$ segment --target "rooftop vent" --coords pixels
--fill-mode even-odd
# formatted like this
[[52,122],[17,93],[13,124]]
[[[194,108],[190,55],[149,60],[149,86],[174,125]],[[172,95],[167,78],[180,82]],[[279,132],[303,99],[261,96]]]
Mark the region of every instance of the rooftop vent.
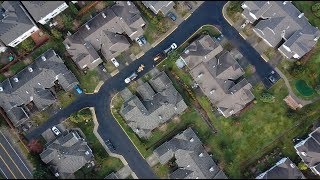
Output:
[[202,152],[201,154],[200,152],[199,157],[203,157],[204,156]]
[[192,138],[191,137],[190,142],[194,142],[194,139]]
[[45,61],[46,61],[46,57],[45,56],[41,56],[42,60]]
[[234,110],[232,110],[228,113],[233,114],[234,112]]
[[30,67],[28,67],[28,71],[31,72],[33,72],[33,69]]
[[3,92],[3,87],[0,86],[0,92]]
[[288,3],[288,1],[284,1],[283,4],[284,5]]
[[103,18],[107,18],[106,17],[105,13],[102,12],[102,13]]
[[189,52],[189,50],[185,50],[185,52],[183,53],[188,54]]
[[210,92],[210,94],[213,94],[215,91],[215,89],[212,89]]
[[161,115],[157,116],[160,118],[158,119],[162,119],[162,116]]
[[69,44],[65,44],[66,49],[70,49],[70,45]]
[[131,5],[130,1],[127,1],[127,5],[130,6]]
[[301,13],[298,17],[298,18],[302,18],[304,15],[304,13]]
[[305,152],[301,152],[301,153],[303,156],[307,156],[307,154]]
[[186,167],[190,168],[188,167],[190,167],[189,163]]
[[198,78],[199,78],[203,76],[203,73],[199,73]]
[[88,150],[87,152],[86,150],[85,155],[89,155],[90,154]]
[[88,29],[86,30],[90,30],[90,28],[88,24],[87,24],[84,26]]
[[315,37],[314,40],[314,41],[318,41],[319,37]]
[[208,170],[211,172],[215,171],[214,170],[214,167],[213,166]]
[[12,79],[16,82],[17,82],[20,80],[16,77]]

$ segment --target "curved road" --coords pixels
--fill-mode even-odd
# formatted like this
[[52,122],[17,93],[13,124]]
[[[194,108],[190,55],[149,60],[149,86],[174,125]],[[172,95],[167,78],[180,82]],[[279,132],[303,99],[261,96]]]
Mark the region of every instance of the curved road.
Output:
[[264,61],[251,45],[242,38],[238,33],[224,18],[222,14],[223,5],[227,2],[215,1],[203,3],[188,19],[179,25],[179,27],[164,40],[155,47],[151,49],[140,58],[131,63],[115,76],[107,80],[96,94],[85,94],[80,97],[70,105],[51,117],[46,123],[26,135],[26,139],[31,139],[36,138],[40,135],[47,129],[61,122],[71,114],[74,112],[86,107],[95,107],[97,118],[99,122],[98,132],[104,140],[109,139],[114,143],[117,153],[123,155],[132,170],[135,172],[139,179],[144,178],[157,178],[145,160],[139,153],[113,117],[110,110],[111,94],[121,90],[126,87],[124,80],[127,77],[134,71],[136,71],[141,64],[145,64],[145,70],[139,74],[139,78],[152,69],[155,64],[153,57],[174,42],[179,46],[198,29],[203,25],[208,24],[215,25],[234,46],[243,54],[245,58],[249,60],[252,65],[254,65],[260,78],[266,86],[271,86],[265,77],[274,69],[269,64]]

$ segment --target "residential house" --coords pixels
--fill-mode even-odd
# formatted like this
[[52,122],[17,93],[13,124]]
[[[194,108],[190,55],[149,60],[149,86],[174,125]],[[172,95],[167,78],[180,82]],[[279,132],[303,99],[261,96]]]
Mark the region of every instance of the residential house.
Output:
[[174,1],[142,1],[142,2],[145,6],[151,10],[156,14],[158,14],[160,12],[164,15],[165,15],[171,10],[172,10],[175,4]]
[[12,47],[14,47],[30,36],[39,29],[23,7],[21,3],[18,1],[4,1],[0,6],[0,40],[6,45]]
[[256,179],[306,179],[302,173],[297,167],[290,159],[286,157],[287,158],[283,158],[275,164],[275,165],[265,172],[261,173]]
[[36,22],[38,22],[43,25],[50,21],[53,18],[63,11],[68,8],[68,6],[65,1],[21,1],[24,6]]
[[179,168],[172,172],[169,176],[170,179],[228,179],[224,173],[216,164],[213,160],[211,156],[206,152],[200,140],[191,128],[189,128],[177,135],[154,150],[154,154],[161,164],[165,164],[169,162],[173,158],[175,158],[175,162]]
[[260,37],[270,46],[278,49],[286,58],[290,59],[292,58],[299,59],[307,53],[314,47],[318,40],[320,36],[320,32],[317,27],[312,26],[304,15],[304,13],[302,13],[289,1],[246,1],[241,5],[244,10],[242,14],[246,19],[254,25],[253,31]]
[[297,153],[300,157],[304,163],[306,163],[308,167],[312,170],[313,173],[320,176],[320,127],[319,127],[309,134],[309,137],[295,145],[294,148],[295,148]]
[[72,71],[68,70],[63,61],[52,49],[50,49],[40,56],[32,63],[12,77],[9,78],[0,83],[0,104],[15,127],[19,126],[27,120],[29,119],[30,111],[27,106],[30,103],[40,111],[46,108],[55,102],[56,100],[55,96],[50,88],[58,84],[66,91],[71,90],[78,82]]
[[185,62],[190,70],[190,73],[193,78],[200,87],[205,95],[207,96],[213,105],[217,106],[218,111],[223,114],[224,117],[228,117],[238,112],[254,99],[254,96],[251,91],[252,85],[245,79],[241,79],[244,73],[243,70],[236,60],[232,57],[228,51],[223,51],[222,47],[215,38],[211,38],[208,34],[199,38],[190,44],[181,55],[181,59]]
[[45,149],[43,151],[40,155],[41,159],[44,163],[48,164],[50,169],[52,170],[56,177],[61,177],[59,178],[66,179],[72,177],[71,175],[77,171],[84,166],[87,165],[92,166],[90,165],[93,161],[93,156],[92,151],[85,140],[79,135],[77,131],[71,131],[66,134],[64,133],[56,138],[54,141],[46,145]]
[[134,5],[133,3],[123,2],[117,2],[113,7],[107,8],[80,27],[77,32],[65,39],[64,43],[67,50],[80,69],[84,69],[86,68],[93,69],[99,65],[102,61],[100,54],[107,60],[111,59],[119,55],[123,52],[129,49],[130,44],[125,35],[126,33],[132,41],[137,37],[143,34],[142,28],[145,24],[144,20],[141,17],[140,13]]
[[177,90],[173,86],[171,81],[165,72],[160,72],[153,77],[149,81],[142,84],[137,87],[137,92],[141,98],[138,98],[138,96],[134,95],[127,89],[121,92],[121,94],[125,101],[121,108],[120,113],[124,118],[135,133],[140,137],[147,138],[151,135],[151,131],[166,122],[174,116],[182,113],[187,107],[182,97]]

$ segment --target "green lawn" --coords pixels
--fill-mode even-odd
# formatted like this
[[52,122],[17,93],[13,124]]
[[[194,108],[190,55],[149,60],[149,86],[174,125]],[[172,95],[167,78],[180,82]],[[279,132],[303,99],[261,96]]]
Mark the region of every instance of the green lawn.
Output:
[[57,95],[58,102],[62,108],[64,108],[71,104],[76,98],[71,92],[66,92],[62,90],[58,92]]
[[[96,165],[94,170],[89,170],[91,171],[85,170],[88,168],[83,168],[77,172],[76,173],[76,178],[83,179],[83,178],[88,179],[102,179],[108,175],[109,173],[118,171],[123,165],[121,161],[117,158],[112,157],[108,155],[104,148],[93,133],[94,124],[92,118],[92,116],[91,119],[87,122],[76,123],[72,123],[71,122],[72,126],[80,128],[85,135],[86,136],[85,138],[93,152]],[[91,114],[90,110],[88,109],[83,109],[81,114],[91,116]]]
[[229,5],[230,6],[226,7],[226,12],[229,18],[234,22],[236,22],[240,17],[240,13],[244,10],[241,7],[241,5],[243,1],[229,1]]
[[17,62],[8,69],[10,70],[12,75],[16,74],[26,67],[27,66],[23,61],[19,61]]
[[0,82],[4,81],[6,78],[3,74],[0,74]]
[[293,1],[292,3],[302,12],[303,12],[306,17],[307,17],[309,21],[312,25],[320,27],[320,18],[317,17],[313,14],[311,10],[311,6],[315,3],[317,2],[315,1]]
[[306,96],[311,96],[314,92],[313,88],[308,85],[304,80],[298,80],[295,82],[295,86],[297,90],[301,95]]

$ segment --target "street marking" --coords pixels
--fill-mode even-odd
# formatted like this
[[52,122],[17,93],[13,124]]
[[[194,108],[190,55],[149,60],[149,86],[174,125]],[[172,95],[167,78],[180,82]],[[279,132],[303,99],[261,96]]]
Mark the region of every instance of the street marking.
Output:
[[14,177],[16,179],[17,179],[13,172],[11,170],[5,162],[1,155],[0,154],[0,158],[8,169]]
[[[0,130],[1,135],[2,135],[5,139],[8,143],[9,145],[13,150],[18,157],[19,159],[23,164],[27,170],[30,174],[32,177],[32,174],[29,169],[22,160],[15,150],[11,145],[9,141],[7,139]],[[21,143],[23,143],[22,141]]]
[[25,179],[26,179],[25,175],[22,173],[20,169],[14,161],[7,151],[0,142],[0,145],[4,150],[13,163],[21,174]]
[[9,179],[6,174],[5,174],[1,168],[0,169],[0,170],[5,177],[5,178]]

